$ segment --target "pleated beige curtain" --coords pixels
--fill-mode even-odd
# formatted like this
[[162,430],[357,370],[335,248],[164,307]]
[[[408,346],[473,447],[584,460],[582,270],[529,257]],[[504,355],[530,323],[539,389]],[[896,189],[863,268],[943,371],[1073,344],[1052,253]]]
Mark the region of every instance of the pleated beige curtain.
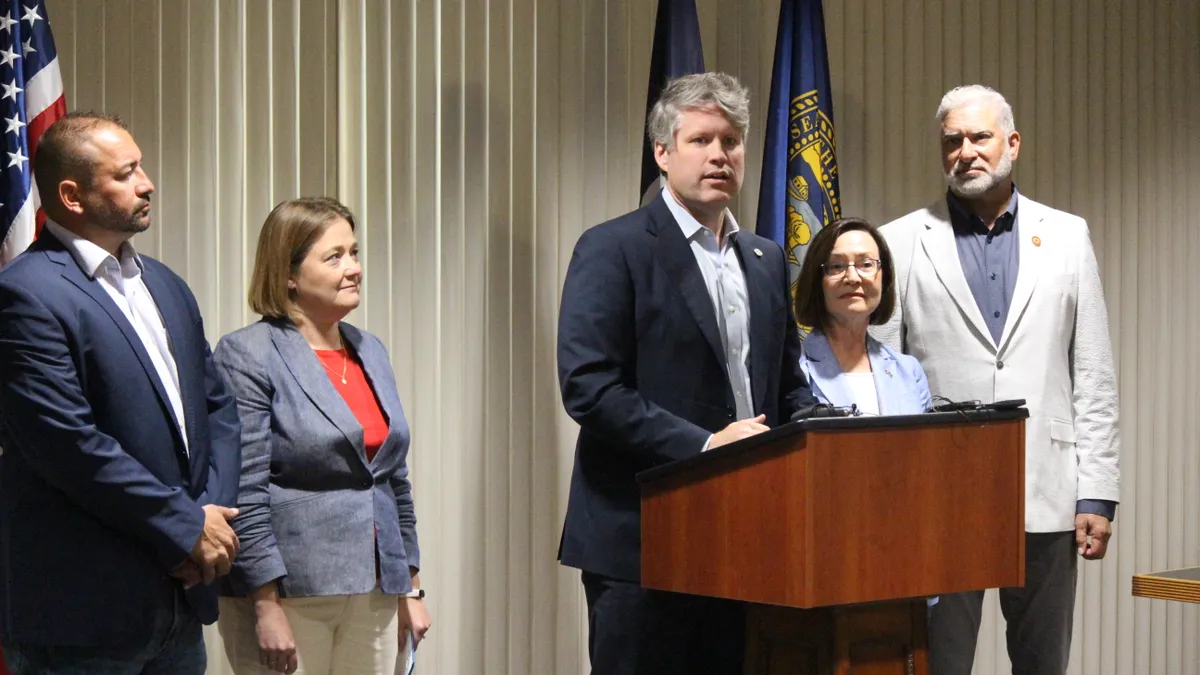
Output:
[[[576,431],[558,401],[554,355],[558,294],[573,244],[584,228],[634,207],[655,2],[641,0],[47,0],[71,107],[119,112],[129,120],[158,188],[155,226],[135,243],[182,273],[197,294],[211,340],[254,320],[243,300],[258,229],[273,203],[299,194],[335,194],[358,213],[366,270],[365,301],[350,320],[380,336],[389,347],[414,435],[413,476],[434,629],[420,656],[419,672],[434,675],[554,675],[587,672],[586,625],[577,574],[554,562]],[[1121,384],[1124,487],[1112,552],[1106,562],[1082,565],[1072,665],[1073,675],[1200,674],[1196,608],[1131,598],[1132,573],[1200,563],[1197,356],[1199,290],[1194,280],[1200,219],[1200,3],[1165,0],[825,0],[844,211],[883,223],[936,198],[942,189],[931,118],[943,90],[966,81],[991,84],[1010,97],[1024,141],[1016,181],[1026,195],[1088,218],[1105,282]],[[756,96],[745,187],[734,212],[743,226],[753,226],[779,0],[697,0],[707,65],[740,76]],[[980,639],[977,674],[1007,673],[1002,623],[989,618]],[[216,632],[210,630],[211,673],[227,673]]]

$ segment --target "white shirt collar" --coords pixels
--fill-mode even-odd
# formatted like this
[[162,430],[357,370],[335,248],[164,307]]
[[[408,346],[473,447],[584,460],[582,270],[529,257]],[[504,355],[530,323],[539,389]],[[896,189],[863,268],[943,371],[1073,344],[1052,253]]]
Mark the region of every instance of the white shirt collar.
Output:
[[49,219],[44,224],[44,229],[62,242],[88,277],[94,279],[109,259],[118,263],[123,277],[129,278],[140,275],[143,268],[143,264],[130,241],[124,242],[119,250],[120,257],[119,261],[107,251],[95,243],[80,236]]
[[[700,230],[706,227],[697,221],[683,205],[679,203],[667,187],[662,187],[662,197],[681,229],[685,237],[690,240]],[[726,208],[724,214],[725,218],[724,233],[727,238],[737,233],[740,229],[730,210]]]

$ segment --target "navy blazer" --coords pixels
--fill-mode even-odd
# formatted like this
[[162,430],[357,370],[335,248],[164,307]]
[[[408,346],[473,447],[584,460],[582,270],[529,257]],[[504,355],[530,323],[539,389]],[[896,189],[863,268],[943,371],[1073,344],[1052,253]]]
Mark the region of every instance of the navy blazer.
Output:
[[[558,365],[564,408],[581,425],[559,554],[562,564],[631,582],[640,580],[640,505],[635,473],[650,467],[699,454],[711,434],[735,421],[735,404],[713,304],[689,243],[660,194],[648,206],[585,231],[575,246],[562,294],[558,333]],[[785,258],[779,245],[743,229],[735,235],[735,248],[745,276],[750,306],[750,374],[753,410],[772,427],[788,421],[793,411],[816,404],[799,369],[800,344],[791,308]]]
[[399,594],[412,590],[409,567],[420,568],[415,512],[406,462],[410,435],[385,347],[377,337],[343,322],[339,327],[345,343],[360,362],[390,428],[384,442],[371,461],[367,461],[363,428],[331,381],[320,360],[291,321],[265,319],[221,338],[214,360],[234,391],[242,424],[243,462],[235,528],[242,546],[224,592],[240,597],[272,580],[278,580],[281,597],[365,594],[377,586],[375,550],[379,553],[379,583],[384,593]]
[[[912,356],[896,352],[867,335],[867,350],[878,400],[880,415],[919,414],[927,411],[932,405],[931,392],[924,372],[919,362]],[[815,329],[802,343],[801,367],[814,393],[823,402],[843,408],[857,403],[846,383],[843,371],[831,349],[826,336]]]
[[[111,646],[141,644],[150,638],[155,607],[169,606],[177,582],[166,575],[188,557],[203,529],[205,504],[234,505],[240,459],[238,422],[234,402],[214,369],[197,303],[184,281],[159,262],[142,255],[144,282],[160,311],[178,371],[190,453],[186,450],[162,383],[135,330],[97,280],[88,277],[65,246],[48,232],[0,273],[0,525],[0,639],[35,645]],[[187,598],[200,619],[210,624],[217,616],[216,584],[188,590]]]

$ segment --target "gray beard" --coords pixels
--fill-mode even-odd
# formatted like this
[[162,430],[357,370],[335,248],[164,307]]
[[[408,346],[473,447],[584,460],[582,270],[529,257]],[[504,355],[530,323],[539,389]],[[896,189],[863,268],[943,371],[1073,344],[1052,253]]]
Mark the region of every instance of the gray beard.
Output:
[[960,179],[952,170],[944,175],[945,180],[950,190],[959,197],[970,199],[980,197],[999,185],[1009,178],[1012,172],[1013,162],[1006,152],[1002,157],[999,164],[994,171],[978,177],[969,179]]

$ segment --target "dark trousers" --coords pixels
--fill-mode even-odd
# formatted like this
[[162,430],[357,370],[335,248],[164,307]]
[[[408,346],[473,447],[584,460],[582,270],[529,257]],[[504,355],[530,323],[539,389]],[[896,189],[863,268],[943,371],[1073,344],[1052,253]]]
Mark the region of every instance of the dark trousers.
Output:
[[[1006,640],[1013,675],[1062,675],[1066,673],[1069,658],[1078,563],[1074,531],[1057,533],[1026,533],[1026,586],[1019,588],[1004,588],[999,590],[1001,608],[1006,622]],[[942,596],[930,610],[929,637],[931,675],[971,675],[982,616],[983,590]]]
[[589,631],[589,653],[593,675],[741,675],[744,647],[744,606],[738,602],[649,590],[637,584],[584,572],[582,576],[588,607]]
[[184,598],[182,590],[167,588],[164,604],[155,610],[153,635],[146,644],[121,647],[74,647],[33,645],[6,643],[3,656],[11,675],[204,675],[206,668],[206,653],[200,621]]

